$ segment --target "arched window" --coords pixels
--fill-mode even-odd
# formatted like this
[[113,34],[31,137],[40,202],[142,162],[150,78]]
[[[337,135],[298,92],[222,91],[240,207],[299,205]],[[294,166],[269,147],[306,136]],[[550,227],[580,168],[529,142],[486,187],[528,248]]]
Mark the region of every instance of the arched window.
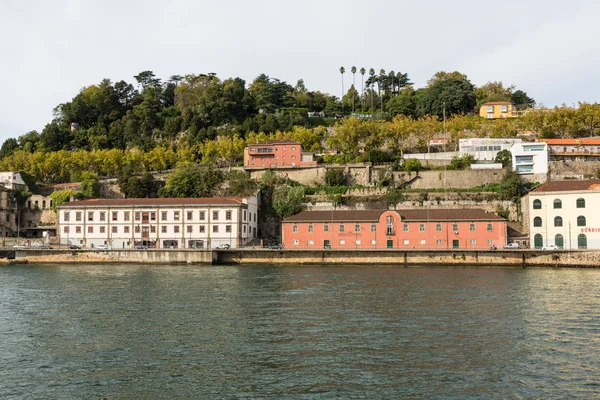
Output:
[[553,208],[556,209],[561,209],[562,207],[562,201],[559,199],[555,199],[553,203]]
[[587,238],[585,234],[579,234],[578,237],[578,248],[581,249],[587,249]]
[[561,227],[563,226],[563,222],[562,217],[558,216],[554,218],[554,226],[557,227]]
[[394,220],[393,216],[389,215],[386,218],[386,234],[389,235],[393,235],[393,224]]
[[542,203],[541,205],[541,200],[537,199],[533,201],[533,209],[541,209]]
[[542,221],[541,217],[535,217],[533,221],[534,227],[542,227]]
[[585,216],[578,216],[577,219],[577,226],[584,227],[586,226],[586,220]]
[[585,199],[583,198],[578,198],[576,201],[576,208],[585,208]]
[[543,238],[541,234],[536,234],[534,237],[534,247],[537,249],[541,249],[543,246]]
[[561,234],[557,234],[555,237],[555,245],[560,248],[562,249],[564,246],[564,239],[562,235]]

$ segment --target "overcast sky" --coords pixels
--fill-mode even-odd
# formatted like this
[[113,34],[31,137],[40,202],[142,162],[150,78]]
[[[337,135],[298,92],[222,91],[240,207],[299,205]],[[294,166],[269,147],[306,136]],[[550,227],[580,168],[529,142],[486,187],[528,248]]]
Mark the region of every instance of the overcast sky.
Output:
[[0,141],[34,130],[40,131],[52,118],[52,109],[60,103],[68,101],[83,87],[108,79],[135,82],[133,76],[144,70],[153,70],[158,77],[165,79],[174,74],[216,72],[220,78],[238,76],[250,83],[260,72],[294,84],[301,77],[309,90],[320,90],[341,96],[340,66],[346,67],[346,89],[352,78],[350,66],[406,72],[418,88],[437,71],[459,71],[468,75],[473,84],[480,85],[494,79],[515,85],[546,106],[582,101],[597,102],[600,96],[600,77],[598,73],[600,33],[600,1],[513,0],[495,1],[399,0],[361,1],[223,0],[213,1],[193,0],[95,1],[59,0],[0,0]]

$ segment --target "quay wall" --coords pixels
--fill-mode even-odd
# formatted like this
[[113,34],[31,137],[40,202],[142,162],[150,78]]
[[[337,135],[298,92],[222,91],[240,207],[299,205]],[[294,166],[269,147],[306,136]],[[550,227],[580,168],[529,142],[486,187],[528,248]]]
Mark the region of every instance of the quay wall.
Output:
[[15,262],[40,263],[132,263],[165,264],[191,263],[196,264],[213,264],[213,255],[217,256],[213,251],[157,249],[158,250],[115,250],[105,251],[83,250],[19,250],[15,251]]

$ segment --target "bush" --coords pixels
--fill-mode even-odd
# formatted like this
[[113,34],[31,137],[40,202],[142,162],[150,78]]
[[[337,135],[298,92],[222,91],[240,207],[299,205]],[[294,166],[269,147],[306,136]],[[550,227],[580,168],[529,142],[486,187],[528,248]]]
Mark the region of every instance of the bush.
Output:
[[347,183],[346,175],[344,170],[338,169],[327,169],[325,176],[325,181],[326,185],[331,186],[345,186]]
[[413,172],[411,171],[417,172],[422,170],[422,165],[419,159],[406,159],[403,166],[404,170],[408,172]]
[[450,169],[463,170],[469,168],[472,163],[474,163],[474,156],[470,154],[467,154],[463,156],[459,158],[460,157],[453,157],[449,166]]

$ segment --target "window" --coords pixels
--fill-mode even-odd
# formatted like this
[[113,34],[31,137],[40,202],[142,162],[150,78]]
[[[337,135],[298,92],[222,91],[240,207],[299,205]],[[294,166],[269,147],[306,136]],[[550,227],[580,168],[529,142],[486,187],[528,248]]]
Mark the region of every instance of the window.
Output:
[[167,233],[167,227],[165,226],[161,226],[161,233]]
[[218,225],[214,225],[213,228],[213,233],[218,233],[219,231],[219,227]]
[[246,233],[246,225],[243,225],[243,233]]
[[425,230],[425,226],[424,224],[420,224],[419,226],[419,230],[420,232],[424,232]]
[[470,239],[470,245],[476,245],[476,239]]
[[246,221],[247,217],[247,211],[245,210],[243,210],[243,221]]
[[408,232],[409,230],[409,225],[407,224],[403,224],[403,230],[404,232]]
[[135,227],[135,233],[140,233],[140,226],[138,225],[136,226]]
[[88,212],[88,221],[93,221],[94,219],[94,213],[92,212]]
[[201,233],[205,233],[205,225],[200,225],[199,228],[199,232]]
[[187,225],[186,228],[187,233],[192,233],[193,229],[193,226],[191,225]]
[[493,230],[493,225],[492,223],[488,223],[487,226],[487,230],[488,232],[492,232]]
[[64,212],[63,217],[64,215],[64,221],[67,222],[70,220],[70,212]]
[[457,231],[459,230],[458,225],[459,224],[454,223],[452,226],[452,230],[456,232]]
[[562,217],[558,216],[554,218],[554,226],[557,227],[561,227],[563,226],[563,222]]
[[493,245],[493,239],[488,239],[487,242],[488,245]]
[[440,239],[437,239],[436,241],[436,245],[442,245],[443,243],[444,242]]
[[561,209],[562,207],[562,201],[559,199],[555,199],[553,202],[553,208],[556,209]]
[[314,245],[314,240],[310,239],[309,241],[308,239],[308,245]]
[[118,227],[116,226],[114,226],[110,229],[112,229],[112,233],[118,233]]
[[294,224],[292,230],[294,233],[297,233],[299,229],[298,230],[298,225]]
[[541,249],[543,246],[543,236],[540,234],[536,234],[534,237],[534,247],[537,249]]
[[325,224],[323,228],[324,228],[324,232],[329,232],[329,225],[327,224]]
[[377,241],[375,240],[371,240],[371,245],[376,245],[377,243]]
[[174,233],[179,233],[180,231],[180,227],[178,226],[174,226]]
[[46,209],[46,202],[44,199],[42,202],[42,209]]
[[106,212],[100,212],[100,215],[99,220],[101,221],[105,221],[106,217]]
[[357,245],[361,245],[361,241],[362,240],[358,239],[356,240],[355,241],[356,246]]
[[555,234],[555,245],[560,248],[562,249],[564,246],[564,239],[562,235],[561,234],[557,234],[556,236]]
[[231,210],[227,210],[226,212],[226,216],[225,219],[228,220],[232,220],[232,212]]
[[130,228],[129,226],[125,226],[124,229],[124,233],[128,234],[130,232]]
[[359,224],[356,224],[355,227],[355,232],[360,232],[361,228]]
[[541,201],[538,199],[537,199],[533,201],[533,209],[541,209]]
[[114,211],[112,213],[112,221],[117,221],[118,219],[118,212]]
[[77,233],[81,233],[81,227],[79,226],[77,226],[75,230],[76,232]]
[[193,212],[191,211],[187,211],[187,219],[188,221],[193,219]]
[[577,226],[585,227],[586,225],[586,217],[584,216],[578,216],[577,219]]
[[442,230],[442,225],[438,223],[437,225],[436,223],[436,231],[441,232]]
[[216,221],[217,220],[219,219],[219,212],[217,211],[213,211],[212,218],[212,219]]
[[345,245],[345,239],[344,241],[343,239],[339,241],[340,246],[341,245]]
[[129,221],[130,219],[130,213],[129,211],[125,211],[124,214],[124,221]]
[[576,200],[576,208],[585,208],[585,199],[581,198],[580,198]]
[[345,227],[342,223],[340,226],[339,224],[339,232],[345,232]]
[[476,229],[476,225],[473,223],[471,223],[469,227],[470,231],[475,231]]
[[292,241],[293,245],[299,245],[299,240],[297,239],[295,239]]
[[420,245],[425,245],[426,244],[426,240],[425,239],[421,239],[420,241]]
[[389,215],[386,218],[386,234],[389,235],[393,235],[394,233],[393,228],[393,224],[394,220],[393,216]]
[[308,232],[314,232],[314,227],[312,224],[308,226]]
[[535,217],[533,221],[534,227],[542,227],[542,221],[541,217]]
[[376,232],[376,230],[377,226],[374,224],[372,224],[370,228],[371,233],[372,232]]
[[587,238],[585,234],[579,234],[578,237],[578,249],[587,249]]
[[94,227],[90,226],[88,228],[88,233],[93,233],[93,228]]
[[166,211],[162,211],[161,214],[161,219],[162,221],[166,221],[167,219],[167,213]]
[[141,218],[141,213],[138,211],[136,211],[135,214],[135,221],[139,221]]
[[226,233],[230,233],[232,232],[231,225],[227,225],[225,226],[226,232]]
[[76,221],[81,221],[82,219],[82,213],[80,212],[76,212],[75,217],[76,215]]
[[69,233],[69,226],[65,226],[64,229],[64,233]]
[[156,226],[154,225],[153,224],[150,228],[150,232],[152,233],[156,233]]
[[200,211],[200,219],[201,221],[205,220],[206,216],[206,212],[204,211]]
[[409,245],[410,243],[411,242],[407,239],[404,239],[403,244],[405,245]]
[[179,211],[175,211],[174,214],[174,219],[175,221],[179,221],[180,217],[180,213]]
[[294,151],[295,151],[295,147],[291,147],[291,150]]
[[152,221],[156,221],[156,212],[151,212],[150,215],[150,220]]

